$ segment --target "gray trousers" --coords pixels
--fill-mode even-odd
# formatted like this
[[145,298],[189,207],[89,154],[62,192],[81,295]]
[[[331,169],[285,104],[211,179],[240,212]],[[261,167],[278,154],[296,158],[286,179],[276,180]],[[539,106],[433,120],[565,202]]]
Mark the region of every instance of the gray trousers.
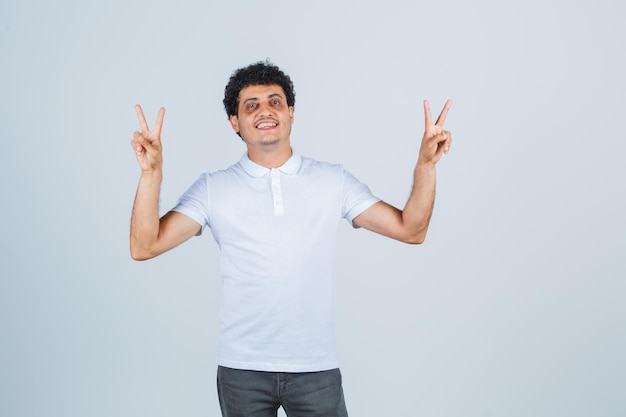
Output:
[[276,417],[278,408],[282,406],[288,417],[347,417],[347,413],[344,399],[340,369],[335,369],[326,371],[298,373],[266,372],[233,369],[219,366],[217,374],[217,384],[219,401],[223,417]]

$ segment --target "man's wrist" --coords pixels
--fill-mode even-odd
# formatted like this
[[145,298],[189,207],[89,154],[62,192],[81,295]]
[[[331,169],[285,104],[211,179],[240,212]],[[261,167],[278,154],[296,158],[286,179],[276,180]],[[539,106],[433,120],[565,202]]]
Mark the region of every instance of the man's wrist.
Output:
[[141,177],[143,180],[154,181],[161,181],[163,176],[162,169],[158,168],[160,169],[142,170],[141,173]]
[[416,174],[418,171],[426,173],[429,172],[433,172],[433,174],[436,170],[436,164],[432,162],[425,162],[419,159],[415,168]]

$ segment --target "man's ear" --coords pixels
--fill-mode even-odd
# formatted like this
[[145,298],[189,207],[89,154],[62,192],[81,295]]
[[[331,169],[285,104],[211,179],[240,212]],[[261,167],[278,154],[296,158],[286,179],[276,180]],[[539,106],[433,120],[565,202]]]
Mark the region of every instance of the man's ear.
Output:
[[295,123],[294,122],[294,108],[293,106],[289,106],[289,111],[291,124]]
[[229,118],[231,125],[231,126],[237,134],[240,131],[238,123],[238,117],[235,115],[231,115]]

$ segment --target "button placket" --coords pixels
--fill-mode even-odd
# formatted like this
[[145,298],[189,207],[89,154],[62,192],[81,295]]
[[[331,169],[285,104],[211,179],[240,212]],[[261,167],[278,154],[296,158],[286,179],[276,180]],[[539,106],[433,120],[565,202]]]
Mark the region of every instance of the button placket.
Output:
[[280,179],[280,172],[276,169],[271,169],[270,172],[271,184],[273,200],[274,214],[276,216],[280,216],[284,215],[284,206],[281,186]]

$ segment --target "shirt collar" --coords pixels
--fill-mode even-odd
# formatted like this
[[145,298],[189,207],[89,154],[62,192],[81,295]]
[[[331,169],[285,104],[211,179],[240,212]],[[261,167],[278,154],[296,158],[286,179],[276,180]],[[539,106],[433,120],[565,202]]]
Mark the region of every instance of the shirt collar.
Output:
[[[269,173],[270,169],[257,164],[249,159],[247,152],[241,157],[239,162],[245,172],[254,177],[261,177]],[[281,166],[276,169],[282,173],[289,175],[294,175],[300,167],[302,162],[302,157],[293,150],[291,157]]]

